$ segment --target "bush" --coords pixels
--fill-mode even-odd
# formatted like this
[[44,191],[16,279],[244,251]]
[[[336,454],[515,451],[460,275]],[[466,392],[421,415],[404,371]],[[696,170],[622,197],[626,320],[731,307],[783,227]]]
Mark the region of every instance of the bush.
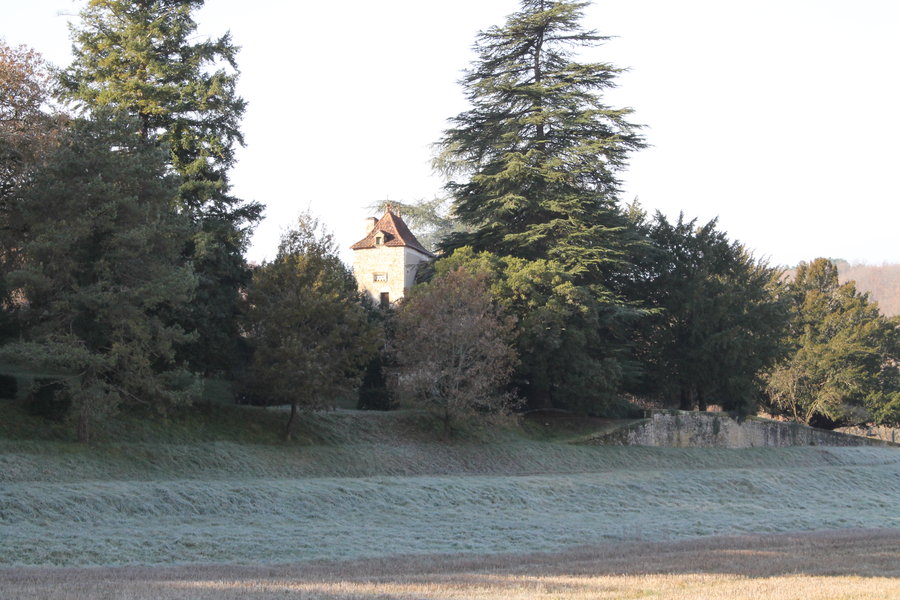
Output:
[[56,379],[36,379],[26,400],[25,408],[29,414],[53,421],[62,421],[70,410],[72,403],[64,382]]

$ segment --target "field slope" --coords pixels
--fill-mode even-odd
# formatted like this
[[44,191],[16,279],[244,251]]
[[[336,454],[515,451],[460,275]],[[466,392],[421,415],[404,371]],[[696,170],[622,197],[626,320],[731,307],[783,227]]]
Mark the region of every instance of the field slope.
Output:
[[500,432],[469,432],[450,441],[436,441],[428,419],[412,411],[382,414],[345,411],[315,416],[306,423],[305,444],[255,443],[212,438],[192,443],[181,440],[103,443],[87,448],[64,442],[0,440],[0,567],[78,567],[107,565],[264,564],[361,559],[387,555],[486,554],[558,552],[581,546],[630,541],[669,542],[715,536],[854,529],[900,530],[900,452],[895,448],[753,448],[743,450],[578,446],[561,439],[528,435],[516,427]]

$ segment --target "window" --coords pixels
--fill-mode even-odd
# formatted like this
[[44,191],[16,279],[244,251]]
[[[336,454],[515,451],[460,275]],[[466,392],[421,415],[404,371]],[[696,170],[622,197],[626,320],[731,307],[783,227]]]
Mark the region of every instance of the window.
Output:
[[383,245],[384,241],[384,236],[382,233],[378,233],[375,237],[375,246],[379,246]]
[[389,308],[390,304],[389,294],[388,292],[384,292],[380,294],[380,304],[382,308]]
[[373,276],[373,281],[376,282],[386,282],[388,279],[387,273],[381,272],[379,273],[374,273]]

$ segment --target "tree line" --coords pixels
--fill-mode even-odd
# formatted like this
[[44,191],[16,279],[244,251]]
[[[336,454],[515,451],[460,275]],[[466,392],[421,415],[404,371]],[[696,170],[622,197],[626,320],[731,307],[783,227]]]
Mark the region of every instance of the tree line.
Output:
[[622,70],[609,64],[577,62],[577,52],[607,39],[581,25],[583,1],[522,0],[519,11],[476,37],[476,58],[461,80],[470,108],[451,119],[438,145],[435,166],[446,178],[446,197],[406,206],[411,226],[424,228],[438,255],[408,299],[387,312],[365,301],[326,228],[307,213],[284,235],[274,260],[250,269],[242,255],[263,207],[232,196],[228,182],[246,103],[236,94],[237,50],[228,36],[197,42],[192,15],[203,0],[91,0],[73,30],[74,62],[55,72],[32,50],[0,44],[0,207],[2,223],[0,352],[5,359],[36,365],[60,374],[53,393],[66,395],[66,413],[86,442],[92,421],[124,405],[147,405],[163,412],[195,402],[204,377],[226,377],[246,403],[291,405],[286,434],[290,436],[300,410],[323,408],[357,392],[361,408],[391,408],[399,398],[438,411],[447,429],[460,414],[485,419],[518,408],[551,408],[616,417],[635,411],[627,398],[639,396],[688,410],[714,405],[747,414],[762,408],[803,422],[829,426],[867,422],[900,422],[899,319],[889,319],[851,282],[841,284],[834,264],[822,258],[801,265],[790,279],[726,235],[716,223],[668,217],[620,202],[619,175],[646,142],[629,109],[607,106],[604,97]]

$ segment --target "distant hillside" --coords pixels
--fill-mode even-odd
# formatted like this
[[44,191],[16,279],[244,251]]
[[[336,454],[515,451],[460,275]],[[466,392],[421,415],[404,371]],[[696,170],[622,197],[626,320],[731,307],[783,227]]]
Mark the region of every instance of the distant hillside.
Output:
[[[887,316],[893,316],[900,315],[900,264],[887,264],[880,265],[852,264],[842,259],[830,259],[838,268],[840,282],[855,281],[857,290],[869,293],[871,299],[877,302],[882,313]],[[795,267],[786,271],[786,278],[793,278],[796,271]]]
[[844,261],[834,261],[838,268],[841,283],[851,280],[855,281],[858,290],[868,292],[873,300],[877,301],[883,314],[889,316],[900,315],[900,264],[885,264],[880,266],[851,264]]

